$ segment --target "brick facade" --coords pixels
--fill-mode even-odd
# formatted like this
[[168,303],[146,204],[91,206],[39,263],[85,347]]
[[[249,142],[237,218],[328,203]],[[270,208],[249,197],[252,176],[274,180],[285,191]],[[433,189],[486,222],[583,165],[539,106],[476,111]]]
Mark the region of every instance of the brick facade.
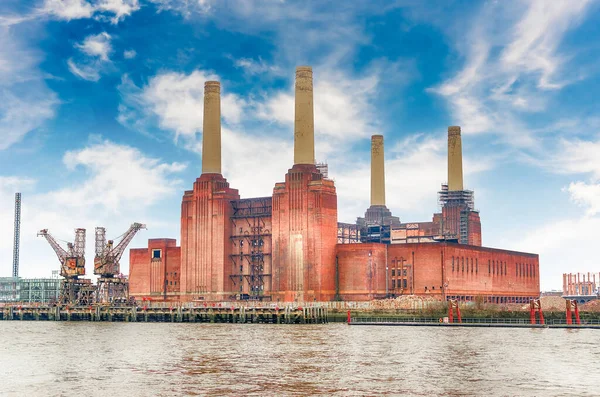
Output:
[[478,296],[489,302],[525,302],[530,298],[539,296],[539,255],[482,247],[449,243],[421,243],[419,244],[350,244],[338,245],[336,249],[339,273],[340,295],[345,300],[361,300],[386,296],[386,273],[388,295],[396,296],[404,294],[429,295],[437,296],[442,299],[453,298],[464,300],[473,300]]
[[181,259],[181,252],[180,247],[176,247],[176,239],[148,239],[148,248],[134,249],[130,249],[130,266],[129,285],[130,295],[139,299],[146,297],[157,300],[179,300]]
[[335,246],[337,242],[337,198],[333,181],[324,178],[314,165],[296,165],[287,172],[285,182],[276,184],[273,194],[273,211],[272,215],[273,261],[273,301],[298,301],[331,300],[335,293]]

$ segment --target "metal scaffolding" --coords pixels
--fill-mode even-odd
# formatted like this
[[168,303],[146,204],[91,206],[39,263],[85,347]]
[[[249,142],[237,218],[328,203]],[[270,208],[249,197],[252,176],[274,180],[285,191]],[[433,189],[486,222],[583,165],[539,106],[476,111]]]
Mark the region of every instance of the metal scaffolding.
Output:
[[359,225],[355,224],[344,223],[338,222],[337,227],[337,244],[344,244],[361,243],[361,228]]
[[233,211],[231,216],[232,232],[230,239],[234,248],[230,257],[233,267],[230,277],[237,291],[235,298],[239,299],[270,300],[268,293],[270,284],[271,255],[270,250],[265,251],[265,247],[270,247],[272,234],[264,221],[272,216],[272,197],[267,197],[236,200],[231,201]]
[[442,184],[441,190],[438,193],[438,202],[442,209],[441,229],[440,232],[442,239],[457,239],[460,244],[469,244],[469,217],[472,212],[477,212],[474,208],[474,192],[471,190],[466,190],[450,191],[447,184]]
[[21,210],[21,193],[15,193],[15,205],[14,228],[14,237],[13,260],[13,266],[12,277],[15,278],[19,277],[19,260],[20,238]]

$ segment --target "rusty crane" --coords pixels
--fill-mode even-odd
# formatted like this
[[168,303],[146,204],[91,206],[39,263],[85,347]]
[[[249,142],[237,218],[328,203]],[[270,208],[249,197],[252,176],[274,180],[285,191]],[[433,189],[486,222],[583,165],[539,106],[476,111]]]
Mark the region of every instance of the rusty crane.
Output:
[[113,240],[106,240],[106,231],[104,227],[96,227],[95,234],[95,245],[94,274],[99,275],[96,297],[96,303],[124,303],[129,301],[128,290],[128,282],[120,274],[120,260],[127,246],[139,230],[147,228],[144,224],[138,223],[133,223],[127,231],[121,236],[116,239],[121,238],[120,242],[116,246]]
[[94,289],[89,279],[80,279],[79,276],[85,276],[85,243],[86,229],[79,228],[75,230],[75,243],[67,242],[67,250],[62,248],[55,238],[45,229],[40,230],[37,235],[45,238],[48,242],[55,252],[61,264],[60,274],[64,279],[61,285],[59,296],[59,304],[64,305],[86,305],[91,303]]

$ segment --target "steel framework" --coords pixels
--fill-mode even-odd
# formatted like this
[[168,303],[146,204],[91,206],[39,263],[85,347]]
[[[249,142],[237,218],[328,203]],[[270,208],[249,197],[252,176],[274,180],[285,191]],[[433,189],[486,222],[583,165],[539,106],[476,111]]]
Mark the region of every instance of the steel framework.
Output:
[[337,243],[342,244],[361,243],[361,228],[359,225],[355,224],[344,223],[338,222],[337,227],[338,232],[337,233]]
[[123,239],[114,247],[114,240],[109,240],[106,244],[105,228],[97,226],[95,235],[96,239],[95,244],[94,274],[104,277],[112,278],[115,275],[120,273],[120,259],[123,254],[125,249],[139,230],[146,228],[146,225],[139,223],[133,223],[127,231],[122,236],[118,237]]
[[272,235],[264,220],[272,215],[272,197],[262,197],[260,198],[244,199],[231,201],[233,211],[231,216],[232,230],[231,240],[234,248],[238,248],[237,252],[230,255],[233,268],[230,277],[235,287],[239,289],[238,299],[246,298],[257,300],[267,300],[271,298],[267,293],[269,288],[265,289],[265,284],[270,283],[271,253],[265,251],[264,246],[270,246]]
[[19,276],[19,262],[20,240],[20,235],[21,213],[21,193],[15,193],[15,205],[14,228],[14,237],[13,260],[13,264],[12,277],[15,278]]
[[106,240],[106,231],[104,227],[96,227],[95,232],[95,245],[94,274],[100,276],[97,283],[97,288],[94,299],[96,303],[121,304],[127,304],[129,301],[129,289],[128,280],[122,277],[114,277],[120,273],[120,261],[125,249],[139,230],[146,228],[146,225],[139,223],[133,223],[127,231],[121,237],[121,241],[115,246],[113,240]]

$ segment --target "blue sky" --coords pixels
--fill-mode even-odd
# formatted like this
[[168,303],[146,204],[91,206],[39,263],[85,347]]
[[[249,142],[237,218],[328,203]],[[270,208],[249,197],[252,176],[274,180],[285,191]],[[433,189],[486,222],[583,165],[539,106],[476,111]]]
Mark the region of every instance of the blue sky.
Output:
[[[134,240],[130,247],[143,247],[148,237],[179,237],[180,202],[184,189],[190,189],[201,168],[202,102],[204,80],[218,79],[222,82],[223,172],[242,197],[268,196],[292,164],[293,88],[295,66],[313,65],[315,90],[316,158],[327,162],[338,191],[339,221],[351,222],[369,206],[369,135],[384,134],[386,150],[387,205],[403,221],[427,221],[438,208],[436,194],[446,177],[446,126],[462,125],[466,187],[475,190],[476,206],[481,212],[484,245],[540,253],[542,289],[561,288],[562,272],[599,271],[600,264],[594,251],[600,224],[600,77],[600,7],[597,1],[356,1],[352,2],[185,0],[7,0],[0,7],[0,276],[11,273],[14,192],[23,192],[21,275],[46,276],[59,266],[49,246],[34,234],[45,227],[62,240],[72,240],[75,227],[88,228],[88,267],[91,274],[94,226],[106,226],[108,237],[119,237],[134,220],[149,225]],[[127,273],[128,254],[121,261]]]

